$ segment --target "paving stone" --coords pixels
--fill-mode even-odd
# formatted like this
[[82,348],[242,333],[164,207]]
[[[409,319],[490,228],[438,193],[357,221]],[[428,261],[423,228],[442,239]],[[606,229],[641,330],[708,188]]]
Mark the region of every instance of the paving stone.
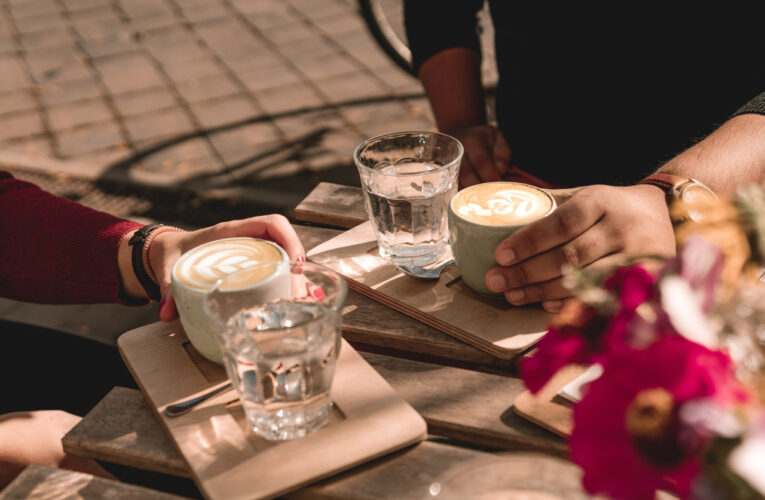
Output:
[[270,50],[259,47],[249,51],[241,51],[237,53],[230,53],[220,57],[225,64],[234,71],[239,72],[246,71],[252,69],[266,69],[285,64],[284,58]]
[[142,17],[149,17],[160,16],[168,14],[172,14],[172,11],[165,2],[153,0],[129,0],[120,3],[121,8],[126,12],[128,16],[134,19]]
[[63,3],[68,11],[75,12],[94,9],[109,6],[109,0],[62,0]]
[[330,35],[336,35],[344,33],[350,33],[364,31],[368,29],[357,13],[348,13],[343,15],[335,15],[327,17],[311,18],[311,22],[324,32]]
[[28,154],[44,156],[50,157],[52,153],[50,142],[45,136],[35,136],[21,139],[13,139],[0,143],[0,149],[23,152]]
[[68,27],[60,26],[55,26],[47,30],[24,34],[19,35],[19,39],[24,48],[28,51],[43,50],[52,47],[57,47],[63,44],[75,45]]
[[86,79],[59,84],[46,84],[39,87],[42,101],[47,106],[77,101],[101,96],[101,90],[96,81],[91,77]]
[[3,125],[0,129],[0,140],[5,140],[9,139],[29,136],[42,133],[44,129],[39,113],[35,110],[11,114],[3,117]]
[[71,129],[75,127],[114,119],[113,114],[103,99],[96,99],[77,103],[46,108],[50,124],[53,130],[62,130]]
[[143,38],[144,43],[154,57],[164,64],[168,63],[181,62],[202,58],[208,55],[206,51],[202,49],[193,34],[189,33],[184,27],[175,27],[174,28],[152,33]]
[[29,54],[26,59],[31,69],[33,77],[39,85],[52,84],[57,84],[89,78],[91,74],[90,70],[81,62],[80,58],[73,54],[62,56],[58,54],[48,54],[40,53],[38,54]]
[[122,21],[115,10],[105,4],[104,6],[80,11],[70,12],[69,16],[71,20],[71,24],[80,37],[87,40],[92,38],[99,39],[109,37],[114,37],[121,35],[131,39],[131,34],[127,24]]
[[258,95],[258,101],[262,108],[272,115],[288,111],[322,106],[325,104],[314,89],[307,85],[302,83],[265,91]]
[[182,6],[181,10],[184,17],[189,23],[201,23],[219,20],[227,19],[229,15],[228,10],[218,3],[203,2],[201,3],[191,4],[187,6]]
[[122,31],[103,37],[98,37],[92,36],[82,42],[81,45],[87,54],[94,59],[126,54],[140,50],[140,46],[130,37],[129,33]]
[[320,17],[333,16],[347,14],[356,12],[357,8],[356,4],[350,5],[332,0],[318,0],[298,1],[289,1],[295,11],[296,10],[308,17]]
[[200,124],[206,129],[237,122],[243,120],[250,119],[260,114],[257,108],[252,104],[251,100],[243,96],[238,96],[213,101],[191,104],[192,111],[197,118]]
[[174,108],[152,113],[139,115],[125,118],[125,125],[132,140],[137,141],[151,139],[156,139],[170,137],[188,133],[194,130],[191,120],[185,112],[179,109]]
[[282,44],[278,47],[278,51],[284,56],[296,63],[305,60],[311,60],[331,56],[337,56],[341,54],[336,45],[331,41],[323,37],[318,36],[313,38],[308,42],[304,41],[299,41]]
[[21,111],[31,110],[37,108],[37,103],[36,101],[28,90],[22,90],[14,92],[0,95],[0,115]]
[[235,4],[240,11],[246,14],[248,20],[260,28],[267,28],[279,25],[283,25],[293,22],[302,18],[302,16],[296,14],[285,2],[279,5],[266,10],[249,9],[253,3],[245,0]]
[[370,137],[405,130],[430,130],[435,131],[436,129],[433,123],[424,117],[413,117],[404,119],[381,122],[371,122],[363,126],[362,130],[366,137]]
[[254,52],[263,46],[263,42],[253,35],[247,28],[237,21],[232,20],[228,22],[201,25],[196,27],[196,31],[208,46],[217,54],[222,57],[236,55],[246,52]]
[[105,122],[94,126],[80,128],[69,131],[63,131],[56,134],[57,143],[60,154],[64,157],[81,157],[85,154],[112,148],[117,148],[124,147],[126,141],[116,123]]
[[385,86],[391,89],[398,94],[403,94],[424,93],[424,89],[420,80],[406,72],[399,67],[393,64],[388,65],[377,69],[373,71],[376,78],[383,82]]
[[289,66],[285,64],[265,68],[248,70],[238,73],[238,77],[247,87],[251,91],[256,93],[263,90],[275,88],[300,82],[302,80],[302,76]]
[[307,40],[319,34],[319,31],[309,23],[303,21],[299,21],[267,28],[256,24],[265,38],[277,45],[290,42]]
[[177,86],[178,90],[186,100],[191,103],[232,95],[237,93],[241,90],[230,77],[224,74],[197,79],[190,79],[183,83]]
[[177,102],[170,90],[165,87],[154,88],[120,95],[114,97],[113,101],[121,116],[132,116],[170,108],[177,106]]
[[202,138],[195,138],[163,149],[158,152],[141,159],[135,169],[156,173],[164,173],[175,177],[178,182],[194,175],[205,173],[222,171],[223,167],[215,158],[207,141]]
[[14,23],[18,31],[25,34],[43,31],[47,31],[53,28],[64,28],[68,27],[68,21],[61,12],[41,12],[41,13],[26,17],[18,18],[14,18]]
[[15,53],[17,49],[16,43],[12,39],[6,38],[0,38],[0,54]]
[[207,77],[221,74],[224,70],[220,64],[210,57],[203,57],[205,58],[195,59],[190,61],[172,62],[163,63],[163,68],[170,78],[177,83],[188,83],[189,80],[198,80]]
[[295,140],[303,136],[313,134],[320,130],[342,129],[345,125],[344,121],[335,108],[321,109],[323,110],[305,112],[298,115],[275,117],[273,120],[274,125],[278,128],[284,137],[289,140]]
[[113,94],[139,90],[160,86],[163,82],[161,77],[147,56],[140,54],[134,54],[121,57],[95,61],[96,66],[102,77],[104,83]]
[[301,72],[311,80],[318,80],[333,76],[350,73],[362,69],[355,61],[337,53],[332,53],[329,55],[308,59],[300,59],[293,62]]
[[36,0],[19,3],[13,3],[9,5],[9,9],[12,15],[15,19],[26,17],[32,17],[44,14],[56,14],[59,10],[58,6],[55,0]]
[[414,116],[422,116],[422,112],[416,114],[408,104],[397,99],[393,99],[389,101],[342,107],[341,112],[344,117],[358,127],[371,122],[383,122],[404,119]]
[[174,13],[169,12],[159,14],[139,17],[131,20],[131,24],[134,30],[144,32],[161,31],[178,26],[181,21]]
[[11,91],[24,89],[27,87],[28,83],[24,73],[18,62],[17,58],[13,55],[9,55],[0,57],[0,68],[4,68],[0,73],[0,91]]
[[364,72],[357,71],[353,73],[338,75],[323,79],[314,82],[322,92],[331,102],[338,103],[368,99],[381,96],[390,95],[390,89],[385,88],[378,80],[369,74]]
[[232,165],[253,157],[273,149],[281,143],[278,129],[270,122],[264,122],[246,125],[230,130],[226,130],[210,134],[210,141],[227,165]]

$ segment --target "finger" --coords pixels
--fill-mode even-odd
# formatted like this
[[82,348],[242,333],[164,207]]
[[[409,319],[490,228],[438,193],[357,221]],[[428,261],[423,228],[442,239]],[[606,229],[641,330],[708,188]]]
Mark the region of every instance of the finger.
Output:
[[[580,268],[588,265],[618,250],[618,240],[611,238],[606,224],[599,222],[571,241],[513,265],[504,267],[494,267],[488,271],[486,281],[488,286],[494,291],[512,290],[558,278],[562,275],[562,270],[566,267]],[[504,289],[496,289],[501,280],[504,284]]]
[[563,204],[575,195],[582,187],[576,187],[574,188],[569,188],[553,189],[547,190],[553,197],[558,205]]
[[[523,305],[533,303],[542,302],[543,307],[549,310],[545,305],[546,302],[559,301],[573,296],[573,291],[566,286],[564,277],[559,277],[554,279],[520,288],[507,290],[505,293],[506,300],[514,305]],[[615,253],[603,257],[585,268],[588,270],[600,269],[614,266],[622,262],[623,255]]]
[[542,307],[548,312],[553,313],[557,313],[561,311],[567,304],[573,300],[573,298],[562,300],[554,300],[542,302]]
[[472,165],[468,159],[463,157],[460,167],[459,177],[460,179],[460,187],[463,188],[480,183],[480,180],[476,174],[474,169]]
[[501,131],[497,130],[493,147],[493,156],[496,168],[499,174],[503,175],[508,172],[511,159],[511,151]]
[[499,244],[495,251],[495,258],[500,266],[508,266],[540,254],[555,247],[571,241],[597,223],[604,214],[604,210],[599,200],[593,196],[583,196],[579,192],[574,197],[549,215],[530,224],[518,230]]
[[178,318],[177,308],[170,288],[168,287],[163,291],[159,311],[159,317],[162,322],[170,322]]
[[475,135],[466,139],[464,146],[465,153],[481,181],[486,182],[501,180],[497,171],[495,162],[494,162],[491,148],[484,135]]
[[292,261],[300,260],[305,258],[305,251],[301,242],[288,220],[283,216],[274,214],[272,215],[254,218],[259,219],[256,226],[261,231],[261,235],[279,244],[286,252]]

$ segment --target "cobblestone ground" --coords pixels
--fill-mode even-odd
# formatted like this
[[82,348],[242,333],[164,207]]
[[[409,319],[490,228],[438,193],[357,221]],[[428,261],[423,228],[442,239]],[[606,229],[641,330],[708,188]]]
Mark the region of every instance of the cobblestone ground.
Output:
[[367,137],[394,130],[433,128],[433,122],[419,82],[391,63],[369,36],[353,0],[1,0],[0,9],[0,148],[64,159],[77,159],[93,165],[91,179],[115,178],[115,172],[136,183],[133,187],[252,188],[266,210],[292,208],[320,179],[351,184],[359,183],[350,157],[354,146]]

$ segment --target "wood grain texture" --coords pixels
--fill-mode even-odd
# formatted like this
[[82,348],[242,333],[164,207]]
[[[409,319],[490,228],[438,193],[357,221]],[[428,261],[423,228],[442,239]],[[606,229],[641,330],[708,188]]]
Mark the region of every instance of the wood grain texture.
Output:
[[141,393],[137,390],[123,387],[115,387],[73,428],[62,439],[64,450],[68,453],[153,471],[184,477],[192,477],[188,467],[165,432]]
[[[515,370],[516,361],[499,358],[475,347],[405,314],[350,289],[346,302],[343,319],[343,336],[351,342],[398,351],[421,353],[463,363],[474,363],[477,369],[483,369],[492,371],[505,370],[512,374]],[[332,238],[342,234],[341,230],[303,226],[293,226],[307,251]]]
[[351,228],[367,220],[367,216],[364,205],[362,193],[360,188],[330,183],[322,182],[295,208],[294,216],[299,221],[316,223],[345,228]]
[[500,299],[486,298],[470,290],[460,279],[455,267],[445,269],[437,282],[421,280],[407,276],[377,253],[376,237],[370,223],[364,223],[312,249],[308,254],[310,260],[324,265],[340,273],[347,279],[350,288],[379,302],[395,309],[496,357],[511,359],[532,346],[546,331],[550,315],[538,306],[515,307]]
[[[238,399],[233,391],[225,392],[204,402],[185,415],[174,418],[166,417],[161,411],[168,405],[197,395],[214,385],[201,372],[187,352],[187,339],[178,321],[170,324],[155,323],[123,334],[117,342],[125,361],[174,444],[190,468],[195,482],[206,498],[231,500],[273,497],[423,440],[426,432],[425,422],[346,341],[342,342],[332,388],[333,403],[341,416],[320,430],[298,440],[271,443],[248,432],[241,406],[227,404]],[[253,482],[253,474],[257,474],[258,480]],[[221,378],[226,377],[220,367]]]
[[87,474],[37,465],[30,465],[5,488],[0,493],[0,500],[92,500],[115,499],[170,500],[182,500],[182,497],[150,489],[103,478],[98,478]]

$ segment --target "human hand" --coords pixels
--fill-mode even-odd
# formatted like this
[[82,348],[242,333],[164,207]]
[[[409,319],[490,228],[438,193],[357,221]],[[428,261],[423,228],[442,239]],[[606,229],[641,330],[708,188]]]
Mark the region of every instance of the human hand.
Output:
[[553,192],[558,197],[569,196],[552,214],[517,231],[498,245],[494,255],[500,265],[491,269],[486,273],[486,283],[490,290],[504,293],[507,300],[515,305],[540,302],[547,311],[556,312],[563,306],[563,300],[572,295],[563,285],[561,268],[566,265],[577,267],[606,266],[614,263],[626,255],[632,256],[649,254],[665,256],[673,256],[676,248],[674,234],[663,190],[651,185],[620,187],[595,185],[581,188],[573,193],[569,191]]
[[305,260],[305,252],[301,242],[286,217],[275,214],[225,222],[192,232],[163,232],[153,240],[149,249],[149,262],[157,278],[162,298],[159,311],[161,321],[171,321],[178,317],[171,290],[171,275],[173,266],[183,253],[206,242],[221,239],[240,236],[254,237],[272,241],[283,247],[291,261]]
[[475,125],[453,133],[456,138],[461,142],[464,148],[464,155],[460,167],[459,178],[461,187],[465,187],[482,182],[500,181],[502,175],[508,171],[510,163],[511,151],[502,133],[495,127],[488,125]]

